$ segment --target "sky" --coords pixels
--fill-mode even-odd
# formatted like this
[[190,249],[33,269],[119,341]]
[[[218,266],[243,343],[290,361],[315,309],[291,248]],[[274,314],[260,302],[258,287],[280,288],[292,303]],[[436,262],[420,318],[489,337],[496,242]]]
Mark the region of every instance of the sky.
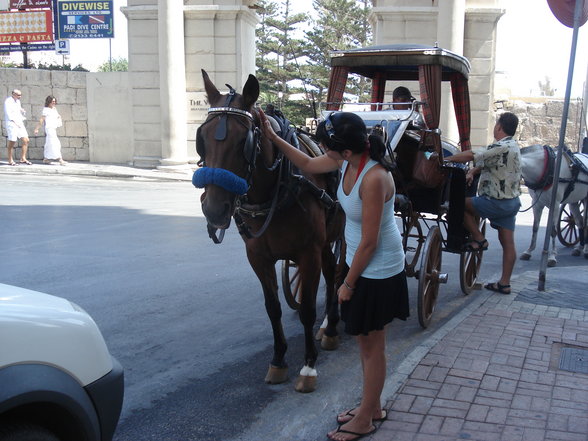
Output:
[[[550,78],[551,85],[556,89],[556,96],[564,96],[566,87],[570,57],[573,30],[564,26],[552,14],[545,0],[502,0],[502,8],[506,9],[506,14],[498,21],[496,70],[504,72],[513,95],[525,96],[538,92],[538,81],[544,81],[546,76]],[[45,61],[60,62],[64,61],[74,66],[81,64],[90,70],[94,70],[109,59],[110,49],[113,58],[127,58],[127,29],[125,16],[120,12],[120,8],[127,5],[127,0],[114,0],[115,18],[115,37],[110,48],[109,39],[70,39],[70,56],[63,59],[59,56],[48,53],[31,54],[31,60],[37,62],[41,58]],[[583,85],[586,80],[588,65],[588,23],[580,28],[574,72],[574,86],[572,90],[572,98],[582,96]],[[312,0],[292,0],[294,12],[305,12],[312,11]]]

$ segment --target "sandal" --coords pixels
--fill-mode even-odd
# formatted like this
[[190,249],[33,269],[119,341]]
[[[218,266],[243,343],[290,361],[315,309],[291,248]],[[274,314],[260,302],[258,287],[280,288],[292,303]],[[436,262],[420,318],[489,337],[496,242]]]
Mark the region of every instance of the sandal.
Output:
[[[352,412],[356,409],[352,409],[338,415],[337,416],[337,422],[340,424],[344,424],[351,420],[351,419],[356,416],[356,414]],[[388,414],[387,410],[383,409],[381,411],[381,417],[379,418],[372,418],[372,421],[375,422],[385,421],[387,419],[388,415]]]
[[[472,252],[481,251],[485,251],[488,249],[489,245],[488,240],[484,239],[480,241],[474,239],[464,245],[464,251]],[[477,247],[472,245],[477,244]]]
[[11,166],[17,166],[18,164],[16,162],[12,161],[13,162],[9,162],[8,165]]
[[339,426],[336,431],[330,432],[327,435],[329,439],[333,440],[337,440],[339,438],[333,438],[338,434],[347,434],[352,436],[352,438],[347,438],[347,441],[355,441],[370,435],[376,432],[377,428],[372,425],[372,428],[368,432],[362,433],[355,432],[343,429]]
[[31,162],[27,160],[22,160],[21,159],[20,164],[32,165],[32,162]]
[[486,290],[487,289],[494,292],[498,292],[498,293],[507,295],[511,294],[510,285],[503,285],[498,282],[494,282],[496,283],[489,283],[484,286]]

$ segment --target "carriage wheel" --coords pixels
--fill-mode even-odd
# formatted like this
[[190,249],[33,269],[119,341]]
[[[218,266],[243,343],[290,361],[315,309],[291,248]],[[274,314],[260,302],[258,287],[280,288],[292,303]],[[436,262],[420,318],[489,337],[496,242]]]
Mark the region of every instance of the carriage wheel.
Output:
[[[480,269],[483,255],[483,251],[463,251],[460,256],[460,284],[462,292],[466,295],[469,295],[473,290],[480,272]],[[486,232],[486,220],[482,219],[479,224],[479,228],[485,238]]]
[[[298,268],[296,263],[290,260],[282,260],[282,285],[286,302],[291,309],[298,310],[300,306],[300,281]],[[339,262],[341,255],[342,239],[339,239],[332,243],[332,249],[336,262]]]
[[447,282],[447,275],[441,274],[442,250],[442,239],[439,227],[435,225],[430,228],[425,241],[424,248],[419,271],[417,275],[418,281],[418,316],[420,325],[424,328],[427,328],[431,320],[438,296],[439,284]]
[[405,254],[405,269],[407,277],[413,277],[415,273],[415,268],[421,253],[421,249],[425,240],[422,230],[418,215],[414,214],[402,217],[403,232],[402,237],[402,243]]
[[300,305],[299,298],[300,300],[300,283],[298,267],[296,263],[290,260],[282,260],[282,286],[285,299],[289,307],[294,310],[298,310]]
[[[580,242],[581,236],[581,230],[582,226],[577,224],[568,204],[560,206],[559,216],[557,226],[557,235],[561,244],[567,247],[571,247]],[[580,201],[580,213],[585,213],[584,201]]]

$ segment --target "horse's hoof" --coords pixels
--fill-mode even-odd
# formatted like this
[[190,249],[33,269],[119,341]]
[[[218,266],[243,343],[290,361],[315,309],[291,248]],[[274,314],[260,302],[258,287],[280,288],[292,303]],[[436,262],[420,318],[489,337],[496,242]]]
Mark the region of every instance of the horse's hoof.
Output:
[[323,339],[324,331],[325,333],[325,328],[319,328],[316,334],[315,335],[315,340],[317,341],[321,341]]
[[548,259],[547,266],[550,267],[555,267],[557,264],[557,260],[555,259]]
[[281,368],[270,365],[267,373],[265,378],[265,382],[269,384],[277,384],[284,383],[288,378],[288,367]]
[[316,388],[316,384],[317,376],[311,376],[299,375],[295,387],[295,391],[303,393],[308,393],[313,392]]
[[321,348],[324,350],[329,350],[327,351],[335,350],[338,348],[339,344],[339,336],[329,337],[331,336],[324,335],[321,340]]
[[530,260],[531,256],[532,255],[528,253],[524,253],[520,256],[520,260],[522,260],[526,261]]
[[576,249],[573,249],[571,255],[574,256],[579,256],[581,255],[581,251]]

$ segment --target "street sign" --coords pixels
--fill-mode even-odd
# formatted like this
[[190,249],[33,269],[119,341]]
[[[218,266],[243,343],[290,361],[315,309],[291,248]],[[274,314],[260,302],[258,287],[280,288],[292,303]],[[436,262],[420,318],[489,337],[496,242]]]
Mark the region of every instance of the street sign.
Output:
[[59,0],[57,3],[57,39],[84,38],[114,38],[113,9],[113,0]]
[[31,43],[33,44],[19,45],[14,44],[6,45],[0,45],[0,54],[7,54],[11,52],[30,51],[49,51],[55,49],[55,43]]
[[70,53],[70,47],[69,40],[56,40],[55,43],[55,50],[56,54],[61,55],[69,55]]
[[38,10],[34,11],[0,12],[0,43],[24,43],[48,41],[53,41],[53,28],[52,11],[48,10]]

